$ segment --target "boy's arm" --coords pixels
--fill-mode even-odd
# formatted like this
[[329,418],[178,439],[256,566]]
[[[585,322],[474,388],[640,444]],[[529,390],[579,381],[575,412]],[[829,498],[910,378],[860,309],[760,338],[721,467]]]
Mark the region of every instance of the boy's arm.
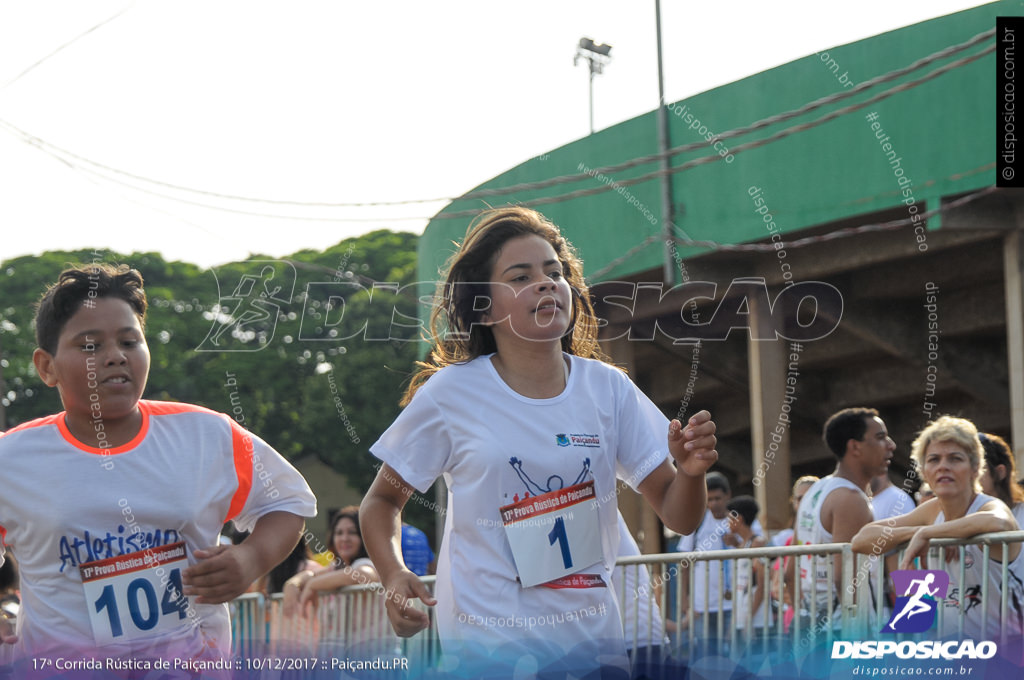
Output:
[[262,516],[256,521],[252,533],[241,544],[234,546],[219,546],[195,551],[194,556],[200,561],[183,571],[184,595],[195,597],[198,604],[217,604],[227,602],[244,593],[251,583],[278,564],[290,553],[300,538],[304,525],[304,518],[289,512],[273,511]]
[[393,628],[399,636],[409,637],[429,626],[429,618],[426,613],[409,606],[409,599],[418,598],[430,607],[437,603],[420,579],[407,568],[401,556],[401,511],[415,490],[391,467],[384,462],[360,506],[359,517],[362,536],[367,552],[376,569],[385,588],[385,606]]
[[705,409],[691,417],[684,429],[677,419],[670,422],[668,434],[669,451],[676,462],[676,470],[665,460],[636,487],[667,526],[678,533],[685,534],[693,532],[697,527],[706,510],[706,489],[705,472],[717,459],[715,431],[716,427],[709,414]]

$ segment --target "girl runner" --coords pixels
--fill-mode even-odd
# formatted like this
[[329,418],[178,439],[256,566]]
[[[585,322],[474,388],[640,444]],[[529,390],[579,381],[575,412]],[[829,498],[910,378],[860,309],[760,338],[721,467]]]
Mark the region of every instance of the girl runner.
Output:
[[[692,416],[686,426],[666,418],[621,371],[606,363],[597,345],[597,323],[576,254],[556,226],[534,210],[511,207],[484,212],[472,226],[452,260],[431,323],[435,343],[429,362],[421,365],[403,400],[406,408],[370,451],[384,462],[359,511],[366,547],[386,589],[388,616],[399,635],[410,636],[428,626],[429,615],[408,603],[412,597],[434,606],[447,672],[467,676],[483,673],[503,676],[513,664],[525,672],[560,674],[628,667],[618,609],[610,579],[618,544],[616,478],[640,492],[669,527],[681,533],[693,532],[706,508],[705,472],[717,460],[715,426],[706,410]],[[414,489],[424,492],[443,474],[450,494],[439,558],[436,599],[400,559],[401,510]]]

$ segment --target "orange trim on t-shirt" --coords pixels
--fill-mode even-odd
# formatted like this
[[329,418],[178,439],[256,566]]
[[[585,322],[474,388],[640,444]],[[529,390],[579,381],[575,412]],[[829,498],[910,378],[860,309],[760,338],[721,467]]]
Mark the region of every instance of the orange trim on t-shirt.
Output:
[[0,525],[0,547],[6,547],[6,542],[5,542],[7,530],[4,526]]
[[65,441],[76,448],[85,452],[97,455],[115,455],[132,450],[142,442],[148,432],[149,420],[149,414],[144,402],[140,401],[138,405],[142,418],[142,422],[138,432],[129,442],[117,447],[93,447],[85,444],[75,438],[67,427],[66,420],[66,412],[60,414],[56,422],[58,429]]
[[64,412],[36,420],[18,427],[18,429],[42,425],[55,424],[63,437],[67,442],[80,450],[97,455],[115,455],[131,450],[140,444],[145,437],[149,426],[149,419],[151,415],[159,416],[190,412],[200,412],[215,413],[203,407],[187,403],[141,400],[137,403],[143,420],[138,433],[128,442],[118,447],[91,447],[79,441],[70,433],[65,420],[66,412]]
[[200,412],[216,414],[216,412],[204,407],[188,403],[145,400],[140,400],[139,405],[153,415],[170,415],[188,412]]
[[4,436],[20,431],[53,424],[64,416],[63,412],[60,413],[42,417],[26,422],[12,428],[4,433]]
[[229,422],[232,433],[232,445],[235,468],[238,481],[238,487],[231,500],[225,522],[232,520],[241,512],[249,496],[252,486],[254,455],[252,436],[249,432],[225,415],[224,418]]

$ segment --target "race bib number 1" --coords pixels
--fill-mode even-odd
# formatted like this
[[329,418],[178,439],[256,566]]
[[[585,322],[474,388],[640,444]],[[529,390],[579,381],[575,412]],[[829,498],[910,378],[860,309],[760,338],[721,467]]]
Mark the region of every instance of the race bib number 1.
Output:
[[593,480],[563,489],[524,499],[516,503],[499,508],[521,582],[524,587],[539,585],[577,572],[603,560],[603,554],[597,503]]
[[188,600],[182,594],[182,572],[188,566],[185,542],[178,542],[123,555],[82,564],[79,566],[94,638],[98,645],[129,641],[182,627],[188,611]]

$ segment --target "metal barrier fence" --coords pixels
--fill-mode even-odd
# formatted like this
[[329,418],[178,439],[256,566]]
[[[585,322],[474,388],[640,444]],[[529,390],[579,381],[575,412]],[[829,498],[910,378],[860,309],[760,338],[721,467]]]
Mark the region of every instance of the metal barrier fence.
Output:
[[[993,545],[1005,546],[1009,544],[1024,541],[1024,531],[1013,531],[981,535],[968,539],[935,539],[931,541],[931,550],[929,554],[929,563],[941,564],[940,550],[955,549],[958,563],[957,577],[959,583],[964,583],[966,563],[965,554],[968,545],[981,545],[983,570],[980,598],[982,602],[988,602],[989,586],[990,552]],[[1010,622],[1009,598],[1004,596],[1000,602],[999,627],[1000,643],[1005,645],[1011,627]],[[967,598],[964,593],[958,598],[956,630],[958,636],[963,638],[966,609],[965,604]],[[1008,592],[1009,570],[1001,569],[1000,590],[1003,594]],[[942,629],[945,623],[944,619],[946,607],[940,607],[937,625]]]
[[[615,581],[629,648],[667,644],[677,657],[713,652],[737,658],[754,647],[761,652],[793,657],[836,639],[872,639],[886,625],[892,612],[887,587],[888,576],[881,551],[868,555],[854,553],[848,542],[819,545],[753,548],[638,556],[618,559],[618,570],[633,574]],[[974,594],[977,602],[988,602],[990,569],[1000,568],[1000,593],[1008,593],[1009,570],[994,566],[990,558],[991,546],[1024,542],[1024,530],[982,535],[967,539],[931,539],[928,558],[918,568],[946,569],[943,553],[949,549],[956,559],[950,563],[956,583],[965,583],[967,545],[981,546],[981,591]],[[728,569],[733,584],[744,581],[752,587],[753,578],[737,579],[739,563],[758,561],[767,580],[765,598],[769,603],[756,621],[752,607],[731,607],[738,602],[750,602],[733,591],[731,601],[721,588],[712,594],[710,576],[717,574],[717,583],[723,583]],[[829,591],[837,595],[824,601],[805,591],[796,565],[790,587],[781,576],[785,560],[821,557]],[[954,606],[939,606],[935,628],[963,638],[969,595],[960,593]],[[1000,599],[1000,616],[981,632],[1006,645],[1008,632],[1021,626],[1011,621],[1009,596]],[[693,595],[697,592],[698,572],[702,577],[705,612],[695,611]],[[645,593],[653,591],[664,625],[657,620],[658,613],[648,606]],[[679,581],[686,577],[690,597],[685,601]],[[836,575],[832,558],[839,555],[841,567]],[[650,587],[626,586],[626,582],[639,583],[650,581]],[[786,602],[793,602],[791,618],[788,622]],[[897,565],[904,555],[902,549],[895,554]],[[944,621],[948,616],[956,616],[955,622]],[[916,636],[904,635],[896,639],[910,639]]]
[[[837,639],[875,637],[890,617],[882,555],[857,555],[848,544],[753,548],[620,557],[614,580],[629,649],[667,646],[678,659],[711,651],[736,658],[754,648],[766,654],[777,652],[791,657]],[[231,603],[235,653],[244,655],[256,652],[280,656],[374,647],[377,653],[402,656],[420,668],[432,667],[441,656],[432,611],[417,601],[414,605],[431,615],[431,627],[410,639],[394,637],[385,613],[380,585],[347,587],[335,593],[321,594],[316,608],[294,617],[283,616],[281,595],[266,599],[257,594],[246,594]],[[727,569],[732,583],[757,561],[765,574],[775,574],[774,564],[804,556],[821,558],[828,583],[839,596],[824,603],[805,595],[796,563],[791,591],[782,577],[772,578],[765,597],[769,602],[758,621],[748,606],[729,616],[707,614],[730,609],[723,591],[710,603],[709,576],[716,570],[721,583]],[[987,601],[991,546],[1024,542],[1024,531],[982,535],[969,539],[933,539],[928,559],[929,565],[945,565],[940,552],[950,548],[958,554],[959,583],[963,583],[967,545],[979,545],[983,555],[982,601]],[[947,616],[956,615],[956,631],[963,636],[966,598],[961,595],[957,607],[939,607],[938,626],[941,631]],[[698,571],[704,572],[706,612],[696,612],[693,606]],[[1001,642],[1005,644],[1011,611],[1004,596],[1000,616]],[[691,596],[686,608],[678,580],[686,575]],[[1007,592],[1008,570],[1002,569],[1002,592]],[[831,558],[839,555],[841,567],[837,575]],[[424,581],[432,590],[434,577],[424,577]],[[793,613],[788,617],[786,603],[793,602]],[[741,579],[750,587],[754,581]]]
[[[441,655],[433,618],[433,610],[416,601],[410,605],[427,613],[431,624],[425,632],[411,638],[399,638],[393,633],[384,608],[384,594],[379,583],[347,587],[332,593],[321,593],[317,600],[291,616],[285,616],[282,593],[277,593],[268,598],[258,593],[248,593],[231,602],[233,653],[242,657],[260,656],[295,658],[327,652],[329,657],[342,650],[367,656],[374,655],[406,658],[410,663],[434,665]],[[433,590],[434,576],[421,578],[429,589]]]
[[[647,570],[659,607],[666,622],[663,635],[659,638],[655,627],[647,640],[627,638],[627,646],[638,647],[668,643],[676,656],[712,652],[737,656],[752,643],[759,643],[765,651],[773,647],[779,651],[804,646],[809,648],[823,639],[830,643],[836,634],[852,634],[867,627],[867,609],[856,604],[870,600],[870,574],[877,580],[876,588],[880,593],[881,571],[869,568],[878,558],[854,554],[849,544],[823,545],[750,548],[665,554],[623,558],[618,561],[618,570]],[[717,575],[717,583],[738,582],[740,561],[759,562],[766,579],[772,573],[775,561],[811,556],[823,558],[830,587],[836,584],[832,555],[840,555],[839,600],[820,604],[816,597],[806,597],[795,564],[792,597],[787,597],[785,578],[776,578],[773,585],[765,588],[765,605],[760,619],[756,621],[751,607],[733,607],[735,603],[750,602],[754,578],[746,578],[748,591],[733,590],[731,599],[721,587],[712,592],[710,576]],[[617,593],[624,620],[644,615],[642,600],[622,587]],[[698,573],[702,574],[704,611],[699,613],[694,606]],[[780,605],[788,600],[795,603],[791,625],[787,625],[786,608]],[[686,577],[690,596],[685,600],[679,582]],[[642,580],[642,574],[632,578]]]

